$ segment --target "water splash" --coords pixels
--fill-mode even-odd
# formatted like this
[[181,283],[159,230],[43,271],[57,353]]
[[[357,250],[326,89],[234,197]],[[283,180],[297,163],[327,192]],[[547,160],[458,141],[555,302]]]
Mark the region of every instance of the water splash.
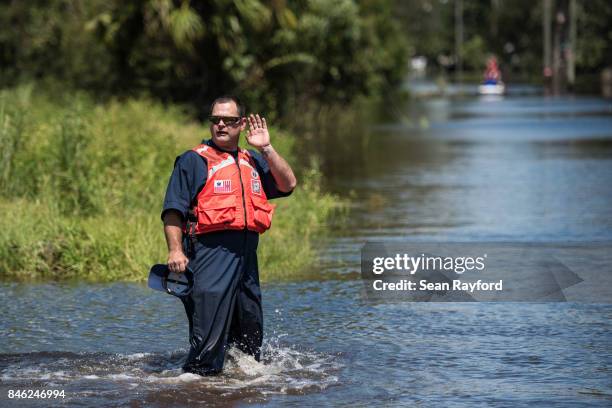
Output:
[[29,386],[74,389],[73,397],[79,400],[92,398],[102,401],[122,399],[121,390],[136,390],[143,393],[165,393],[169,395],[188,393],[195,400],[214,396],[251,395],[265,400],[265,396],[273,394],[302,394],[321,391],[339,382],[338,372],[343,367],[340,359],[336,356],[279,344],[276,338],[264,343],[261,362],[257,362],[253,357],[233,348],[228,351],[225,368],[221,375],[206,377],[182,372],[181,366],[187,350],[178,350],[160,353],[134,353],[130,354],[43,352],[0,355],[0,378],[5,386],[16,388]]

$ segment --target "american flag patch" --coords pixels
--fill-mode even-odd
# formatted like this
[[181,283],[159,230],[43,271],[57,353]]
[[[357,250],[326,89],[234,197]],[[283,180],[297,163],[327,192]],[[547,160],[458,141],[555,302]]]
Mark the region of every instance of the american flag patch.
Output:
[[231,185],[231,180],[215,180],[214,183],[214,193],[231,193],[232,190]]

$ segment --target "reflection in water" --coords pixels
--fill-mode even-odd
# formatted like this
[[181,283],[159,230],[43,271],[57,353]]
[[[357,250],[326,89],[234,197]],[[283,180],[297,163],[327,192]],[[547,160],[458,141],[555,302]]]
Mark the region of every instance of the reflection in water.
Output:
[[325,158],[323,168],[330,189],[344,196],[356,196],[348,227],[334,233],[324,250],[326,265],[341,273],[349,273],[359,267],[358,248],[367,240],[408,240],[489,241],[493,240],[522,241],[612,240],[612,103],[592,98],[560,98],[522,97],[488,100],[483,98],[461,99],[432,99],[410,105],[396,123],[388,123],[371,126],[360,140],[354,140],[353,151],[340,158],[336,151],[347,150],[347,138],[337,135],[326,143],[314,145]]

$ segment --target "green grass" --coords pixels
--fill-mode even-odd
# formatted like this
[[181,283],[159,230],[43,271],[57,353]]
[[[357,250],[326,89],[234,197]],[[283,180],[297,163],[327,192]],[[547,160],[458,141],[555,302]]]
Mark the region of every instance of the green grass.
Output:
[[[2,91],[0,97],[0,192],[0,278],[26,281],[41,280],[136,281],[146,279],[150,264],[165,262],[167,254],[160,215],[164,193],[176,156],[209,136],[208,129],[193,121],[180,107],[163,105],[147,99],[115,100],[97,104],[87,94],[71,92],[60,95],[45,93],[32,84]],[[298,187],[291,197],[275,201],[278,205],[272,229],[262,235],[259,252],[262,280],[291,279],[308,274],[316,258],[311,242],[325,233],[326,221],[339,206],[337,197],[320,192],[320,174],[315,166],[298,172]],[[292,163],[294,137],[273,127],[271,132],[275,148]]]

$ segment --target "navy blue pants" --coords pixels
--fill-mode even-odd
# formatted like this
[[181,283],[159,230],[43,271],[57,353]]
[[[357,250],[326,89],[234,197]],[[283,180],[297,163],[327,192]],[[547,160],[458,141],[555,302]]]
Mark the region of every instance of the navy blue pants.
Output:
[[253,355],[259,362],[263,333],[263,321],[261,299],[256,251],[259,237],[257,233],[249,231],[223,231],[198,235],[191,251],[189,244],[185,243],[185,248],[190,260],[189,265],[194,274],[194,288],[190,295],[182,299],[189,322],[189,335],[190,349],[183,367],[183,371],[204,375],[216,374],[222,371],[224,363],[226,350],[231,346],[235,346],[244,352]]

